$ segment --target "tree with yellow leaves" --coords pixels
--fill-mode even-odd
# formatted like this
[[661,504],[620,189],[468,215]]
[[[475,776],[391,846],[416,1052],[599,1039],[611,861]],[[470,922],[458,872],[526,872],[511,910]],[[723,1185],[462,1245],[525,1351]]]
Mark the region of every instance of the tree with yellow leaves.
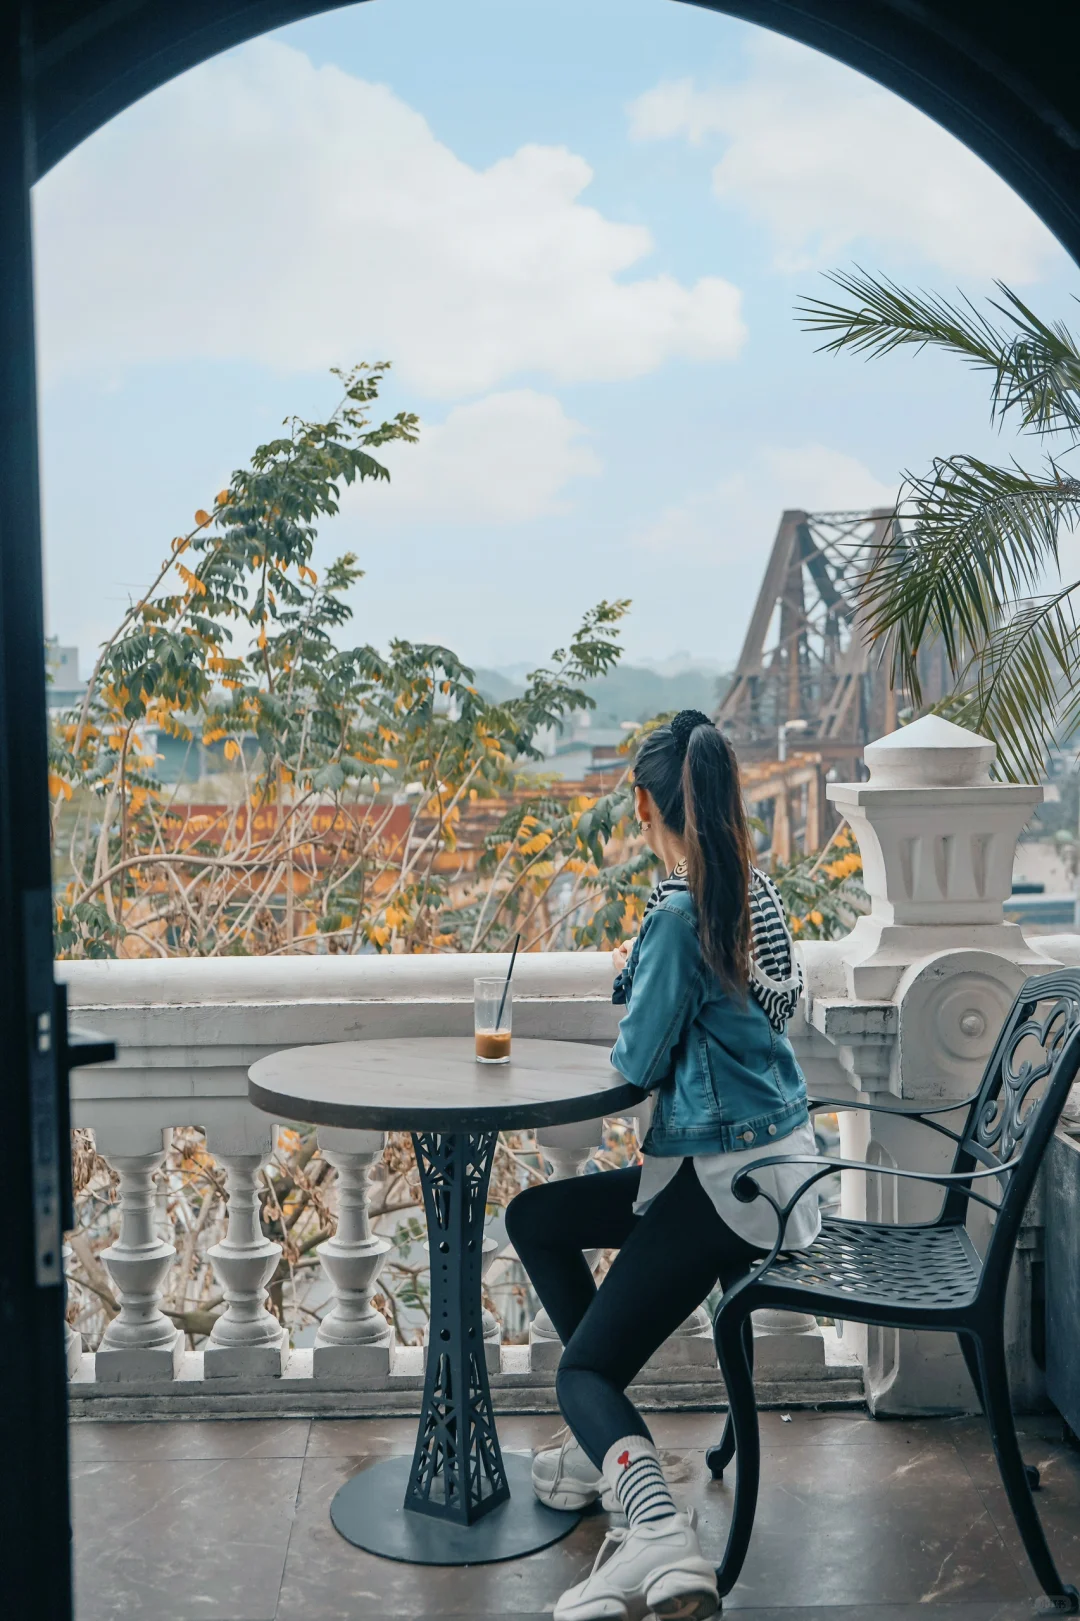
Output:
[[[387,367],[375,364],[341,374],[343,398],[326,423],[290,419],[285,435],[264,445],[171,546],[147,591],[131,605],[100,653],[82,705],[57,723],[51,757],[58,886],[56,937],[60,955],[271,953],[313,949],[390,951],[498,949],[519,924],[539,949],[571,927],[580,942],[616,936],[609,875],[600,873],[606,843],[628,824],[628,794],[567,803],[522,789],[521,763],[541,759],[536,737],[590,704],[584,684],[611,669],[620,655],[618,624],[629,604],[602,602],[587,613],[569,644],[529,677],[524,695],[496,704],[480,696],[470,671],[450,648],[395,639],[385,648],[341,645],[351,613],[346,594],[363,573],[348,553],[318,576],[311,563],[319,522],[335,515],[343,485],[390,477],[372,450],[418,437],[418,420],[407,412],[373,426],[370,414]],[[232,773],[228,803],[193,810],[159,781],[154,741],[162,733],[221,748]],[[509,798],[515,810],[478,865],[458,850],[461,822],[488,806],[496,822]]]

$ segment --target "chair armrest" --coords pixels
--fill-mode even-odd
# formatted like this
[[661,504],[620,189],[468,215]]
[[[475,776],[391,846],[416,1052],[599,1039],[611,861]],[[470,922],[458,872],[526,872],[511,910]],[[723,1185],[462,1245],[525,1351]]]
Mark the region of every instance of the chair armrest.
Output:
[[[859,1160],[834,1159],[826,1156],[765,1156],[754,1161],[736,1174],[731,1185],[734,1196],[740,1202],[748,1204],[761,1197],[771,1204],[782,1222],[781,1239],[791,1212],[802,1196],[818,1181],[839,1170],[850,1169],[935,1185],[950,1187],[989,1177],[999,1177],[1019,1164],[1019,1155],[997,1167],[961,1172],[939,1173],[913,1171]],[[813,1166],[818,1167],[798,1187],[783,1208],[753,1180],[753,1173],[756,1169],[784,1164]],[[996,1211],[997,1204],[968,1188],[968,1196]]]
[[851,1110],[883,1114],[896,1118],[911,1119],[958,1144],[962,1141],[961,1134],[928,1116],[951,1113],[958,1109],[969,1108],[979,1094],[975,1094],[970,1097],[952,1103],[916,1109],[908,1107],[870,1102],[850,1102],[843,1100],[824,1098],[808,1099],[807,1106],[810,1113],[826,1110],[832,1112]]
[[969,1097],[945,1104],[916,1109],[897,1105],[826,1098],[808,1098],[807,1107],[810,1112],[859,1110],[920,1119],[924,1116],[954,1112],[958,1109],[969,1107],[979,1097],[977,1092]]
[[[717,1317],[723,1312],[728,1302],[767,1273],[783,1250],[788,1220],[799,1200],[816,1182],[839,1170],[855,1169],[949,1188],[1009,1171],[1019,1164],[1019,1155],[995,1168],[959,1173],[916,1172],[863,1161],[831,1159],[825,1156],[790,1155],[786,1156],[766,1155],[755,1160],[732,1178],[732,1192],[740,1202],[748,1204],[761,1197],[772,1207],[778,1219],[777,1237],[770,1252],[762,1262],[726,1290],[716,1310]],[[752,1173],[757,1169],[776,1164],[806,1165],[815,1167],[783,1207],[755,1182]],[[969,1185],[967,1196],[995,1211],[999,1208],[992,1201],[972,1191]]]

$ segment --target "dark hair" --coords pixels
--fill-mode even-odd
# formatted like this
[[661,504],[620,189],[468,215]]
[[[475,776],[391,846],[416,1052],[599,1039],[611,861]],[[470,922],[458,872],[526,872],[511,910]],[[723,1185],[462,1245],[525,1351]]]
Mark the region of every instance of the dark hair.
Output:
[[696,905],[699,937],[704,960],[729,992],[745,996],[749,975],[751,940],[749,890],[752,847],[742,799],[738,765],[732,746],[706,714],[687,709],[649,734],[641,745],[634,764],[634,783],[651,793],[666,827],[687,842],[687,880]]

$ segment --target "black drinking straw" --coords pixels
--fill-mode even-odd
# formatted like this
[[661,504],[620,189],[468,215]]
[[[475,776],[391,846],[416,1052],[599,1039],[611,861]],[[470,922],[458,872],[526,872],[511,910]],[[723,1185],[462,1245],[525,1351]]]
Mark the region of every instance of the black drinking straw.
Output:
[[520,931],[516,936],[506,979],[496,1018],[495,1029],[498,1032],[510,984],[517,952],[521,937]]

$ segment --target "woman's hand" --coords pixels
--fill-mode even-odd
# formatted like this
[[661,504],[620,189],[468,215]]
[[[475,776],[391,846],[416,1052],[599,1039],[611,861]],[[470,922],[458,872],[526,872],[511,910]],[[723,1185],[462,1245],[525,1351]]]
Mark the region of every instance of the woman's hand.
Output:
[[634,943],[633,937],[614,948],[611,955],[613,967],[616,977],[624,970]]

